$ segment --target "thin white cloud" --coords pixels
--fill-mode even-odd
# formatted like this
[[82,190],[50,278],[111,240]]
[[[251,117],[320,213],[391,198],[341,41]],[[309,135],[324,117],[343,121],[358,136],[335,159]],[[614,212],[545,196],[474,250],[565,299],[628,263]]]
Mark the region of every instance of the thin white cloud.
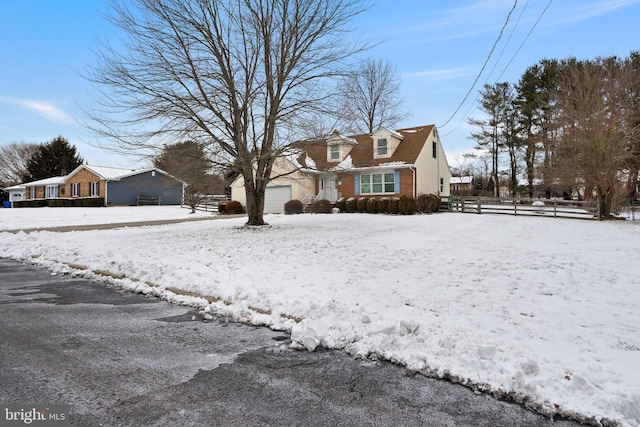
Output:
[[640,3],[640,0],[610,0],[606,1],[601,1],[581,2],[571,3],[571,6],[562,10],[562,13],[557,14],[558,18],[554,23],[555,25],[585,20],[610,13],[625,7]]
[[450,68],[452,69],[429,70],[412,73],[408,74],[409,77],[422,77],[427,79],[431,81],[440,81],[445,80],[452,79],[465,76],[470,75],[469,69],[461,68]]
[[48,101],[36,100],[19,99],[4,97],[0,97],[0,103],[3,103],[17,105],[24,108],[35,111],[42,117],[50,121],[58,123],[70,123],[74,122],[74,118]]

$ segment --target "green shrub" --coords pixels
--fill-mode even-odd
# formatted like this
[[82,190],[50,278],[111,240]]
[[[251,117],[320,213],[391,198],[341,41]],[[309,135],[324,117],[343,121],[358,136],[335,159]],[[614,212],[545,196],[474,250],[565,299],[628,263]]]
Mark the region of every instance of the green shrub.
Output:
[[341,211],[339,212],[346,212],[346,199],[342,197],[336,201],[335,206],[337,208]]
[[389,203],[389,199],[387,197],[383,197],[383,198],[378,199],[378,212],[381,213],[389,213],[389,209],[388,207]]
[[244,212],[244,209],[242,205],[239,201],[232,200],[228,202],[227,203],[225,209],[225,213],[231,215],[236,214],[240,214]]
[[396,197],[392,197],[388,199],[388,213],[391,214],[397,214],[398,212],[398,200],[400,200]]
[[412,215],[417,212],[416,201],[412,196],[406,195],[402,195],[398,202],[398,210],[400,214],[405,215]]
[[290,200],[284,204],[284,213],[287,214],[299,214],[303,212],[303,204],[300,200],[296,199],[291,199],[293,200]]
[[367,212],[367,208],[368,198],[366,197],[361,197],[363,198],[359,198],[357,202],[357,212],[360,213],[365,213]]
[[345,212],[349,213],[353,213],[357,211],[357,209],[358,197],[351,197],[346,200],[345,207]]
[[367,212],[371,214],[377,214],[379,211],[379,202],[377,198],[373,197],[367,200]]
[[33,200],[17,201],[13,202],[13,207],[16,208],[28,208],[43,207],[47,206],[47,201],[43,199],[38,199],[40,200]]
[[417,210],[418,212],[425,213],[437,212],[440,207],[441,201],[439,197],[433,194],[420,194],[416,200]]
[[98,198],[86,198],[82,199],[83,203],[83,207],[99,207],[104,206],[104,198],[100,197]]
[[332,212],[333,205],[332,204],[329,200],[325,199],[320,199],[322,200],[317,200],[311,207],[311,212],[315,213],[328,214]]

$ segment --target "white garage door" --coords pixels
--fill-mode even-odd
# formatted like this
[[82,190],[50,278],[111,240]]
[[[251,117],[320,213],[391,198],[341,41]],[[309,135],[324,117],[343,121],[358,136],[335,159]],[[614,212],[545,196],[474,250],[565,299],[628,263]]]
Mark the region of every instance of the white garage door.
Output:
[[266,188],[265,199],[264,213],[284,213],[284,204],[291,200],[291,196],[292,192],[291,185],[285,185],[281,186],[272,186]]

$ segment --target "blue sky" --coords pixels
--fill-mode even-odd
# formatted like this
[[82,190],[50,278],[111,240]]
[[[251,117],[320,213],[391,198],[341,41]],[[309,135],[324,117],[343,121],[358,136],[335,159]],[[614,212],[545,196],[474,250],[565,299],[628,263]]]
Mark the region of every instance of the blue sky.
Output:
[[[464,1],[380,0],[358,21],[358,28],[366,37],[385,40],[369,55],[389,60],[401,78],[401,95],[411,116],[397,127],[437,124],[451,167],[457,166],[457,159],[461,153],[473,151],[474,142],[467,139],[472,129],[467,124],[468,117],[481,114],[475,109],[478,92],[484,83],[502,81],[517,82],[526,68],[545,58],[591,58],[610,55],[627,56],[631,50],[640,50],[640,0],[468,0]],[[114,38],[114,31],[98,12],[106,12],[106,0],[0,0],[0,50],[3,60],[0,66],[0,145],[16,142],[45,142],[61,134],[71,141],[89,164],[106,166],[129,167],[138,165],[137,159],[113,155],[93,146],[92,135],[76,122],[83,117],[82,108],[88,104],[91,87],[80,75],[92,61],[96,40]],[[466,102],[462,102],[482,68],[515,2],[516,5],[501,38]]]

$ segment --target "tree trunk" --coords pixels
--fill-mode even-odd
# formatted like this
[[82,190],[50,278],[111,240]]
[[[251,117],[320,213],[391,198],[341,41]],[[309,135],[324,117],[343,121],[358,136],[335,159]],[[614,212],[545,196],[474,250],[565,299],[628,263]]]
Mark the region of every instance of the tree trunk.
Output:
[[597,192],[598,208],[598,214],[599,218],[608,218],[611,216],[611,212],[613,200],[613,194],[599,189]]
[[246,202],[247,204],[246,208],[247,210],[248,220],[245,225],[250,226],[259,226],[268,225],[264,220],[264,210],[265,192],[265,188],[260,188],[260,186],[255,187],[252,185],[245,185]]

